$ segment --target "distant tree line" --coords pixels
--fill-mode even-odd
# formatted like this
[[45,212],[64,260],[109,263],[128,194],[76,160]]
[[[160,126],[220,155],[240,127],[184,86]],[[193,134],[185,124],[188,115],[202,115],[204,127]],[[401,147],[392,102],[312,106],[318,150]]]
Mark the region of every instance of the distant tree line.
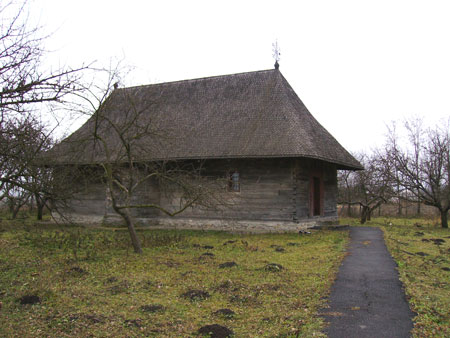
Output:
[[401,131],[407,136],[402,139],[395,124],[389,128],[385,146],[370,153],[355,154],[366,170],[353,172],[343,171],[338,173],[338,202],[347,208],[347,212],[351,213],[352,205],[359,205],[361,210],[360,219],[362,225],[371,218],[374,210],[387,203],[398,203],[400,214],[402,202],[415,203],[417,215],[421,213],[421,205],[427,205],[435,208],[439,211],[442,228],[448,228],[448,215],[450,208],[450,120],[443,125],[432,128],[424,128],[421,119],[404,122]]

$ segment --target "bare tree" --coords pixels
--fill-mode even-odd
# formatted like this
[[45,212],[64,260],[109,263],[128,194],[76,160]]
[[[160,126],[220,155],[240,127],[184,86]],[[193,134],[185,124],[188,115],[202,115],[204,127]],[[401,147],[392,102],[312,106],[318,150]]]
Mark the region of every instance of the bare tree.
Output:
[[362,171],[350,172],[346,175],[338,175],[341,181],[339,184],[340,189],[339,198],[339,203],[350,205],[359,205],[361,208],[360,222],[363,224],[370,219],[374,210],[390,200],[393,193],[391,177],[391,168],[383,155],[379,150],[370,155],[361,154],[356,156],[365,169]]
[[37,216],[38,220],[42,219],[43,210],[46,206],[49,207],[48,202],[58,200],[62,192],[66,195],[67,189],[62,186],[60,181],[57,185],[53,180],[52,169],[42,165],[40,158],[42,152],[48,151],[53,145],[51,134],[42,124],[31,115],[24,116],[17,119],[9,119],[4,125],[8,127],[0,135],[0,200],[5,198],[16,207],[20,208],[33,196],[35,202],[37,207]]
[[[42,111],[52,105],[64,104],[70,95],[79,93],[85,90],[79,83],[81,78],[82,72],[87,67],[74,68],[66,67],[55,69],[45,68],[42,61],[46,54],[43,45],[45,38],[40,27],[30,25],[28,21],[27,2],[10,0],[0,3],[0,198],[15,198],[19,191],[33,193],[38,204],[38,212],[42,213],[43,194],[41,189],[39,193],[37,187],[43,183],[44,172],[48,175],[48,170],[37,168],[34,162],[39,151],[44,150],[45,138],[41,129],[37,125],[35,114]],[[17,190],[12,195],[10,189]]]
[[[111,208],[124,222],[128,229],[135,253],[142,253],[141,245],[135,229],[135,215],[139,210],[152,209],[169,216],[176,216],[191,207],[214,208],[224,203],[221,197],[226,185],[222,180],[203,177],[203,161],[199,160],[192,161],[154,160],[154,154],[165,144],[172,142],[176,132],[159,125],[157,107],[158,95],[150,97],[142,96],[139,91],[128,88],[118,89],[116,81],[117,70],[110,71],[107,89],[97,95],[93,92],[86,98],[95,111],[86,124],[87,133],[70,138],[64,142],[71,144],[74,158],[87,164],[96,174],[96,178],[90,175],[97,182],[104,182]],[[169,207],[164,207],[159,201],[144,202],[138,197],[146,186],[157,187],[161,193],[177,201]]]
[[353,207],[355,184],[354,179],[355,177],[354,172],[347,170],[339,170],[338,173],[338,203],[342,204],[347,206],[347,216],[352,218],[352,205]]
[[405,127],[408,137],[408,143],[402,147],[399,143],[398,137],[394,129],[390,129],[388,142],[389,159],[395,166],[396,170],[401,174],[397,183],[406,189],[417,203],[422,202],[427,205],[435,207],[439,210],[441,218],[441,224],[443,228],[448,228],[448,212],[450,208],[450,141],[449,122],[442,127],[437,127],[425,130],[421,127],[421,120],[405,123]]
[[15,185],[10,185],[8,184],[5,188],[5,199],[11,215],[11,219],[16,219],[19,212],[21,208],[27,204],[30,199],[31,195],[28,191],[21,188]]
[[30,106],[39,103],[61,101],[66,96],[77,90],[77,84],[81,75],[80,70],[85,68],[67,68],[44,71],[41,61],[46,51],[42,48],[44,37],[40,35],[41,31],[39,27],[31,27],[27,21],[25,0],[18,9],[15,0],[0,4],[0,115],[0,123],[4,122],[10,114],[19,113],[30,110]]

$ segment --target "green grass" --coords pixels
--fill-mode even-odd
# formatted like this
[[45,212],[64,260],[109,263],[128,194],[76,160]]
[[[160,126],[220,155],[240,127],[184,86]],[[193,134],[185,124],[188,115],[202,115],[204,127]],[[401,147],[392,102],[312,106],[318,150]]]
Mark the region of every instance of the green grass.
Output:
[[[400,278],[404,285],[408,300],[413,311],[417,314],[414,321],[413,337],[450,337],[450,230],[440,228],[439,220],[380,218],[376,218],[365,225],[372,226],[380,226],[384,232],[386,243],[392,256],[397,261]],[[359,220],[346,218],[341,220],[341,224],[359,225]],[[445,241],[438,246],[433,239],[441,239]]]
[[[232,329],[237,337],[301,337],[322,336],[323,320],[317,313],[324,304],[338,267],[344,256],[348,238],[347,231],[317,231],[309,235],[287,234],[239,235],[220,232],[139,230],[145,252],[140,256],[133,253],[127,232],[123,230],[48,226],[14,223],[3,221],[0,225],[0,337],[85,337],[195,337],[200,326],[217,323]],[[209,293],[209,299],[192,301],[181,296],[189,290],[201,290]],[[34,305],[21,305],[19,299],[26,295],[38,295],[42,302]],[[225,318],[212,313],[223,308],[228,308],[235,312],[234,318]],[[269,263],[281,264],[284,268],[278,272],[265,271],[264,267]],[[164,309],[153,313],[143,311],[142,306],[160,304]],[[220,263],[235,261],[238,265],[230,268],[218,268]],[[277,246],[285,250],[278,253]],[[215,256],[201,255],[208,252]]]

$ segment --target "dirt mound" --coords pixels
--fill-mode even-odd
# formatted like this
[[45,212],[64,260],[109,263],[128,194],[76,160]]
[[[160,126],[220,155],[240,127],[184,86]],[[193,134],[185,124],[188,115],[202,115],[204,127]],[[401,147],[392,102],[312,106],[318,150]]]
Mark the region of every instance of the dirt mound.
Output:
[[129,327],[133,326],[139,328],[141,328],[142,327],[141,322],[139,319],[135,319],[133,320],[129,319],[124,321],[124,324]]
[[439,238],[435,238],[425,239],[426,238],[422,239],[422,242],[433,242],[434,244],[439,246],[446,242],[444,239]]
[[209,252],[206,252],[202,254],[199,258],[200,259],[214,258],[215,255],[214,254]]
[[159,304],[151,304],[147,305],[144,305],[140,307],[140,310],[143,312],[155,313],[156,312],[161,312],[165,310],[164,306],[163,306]]
[[235,240],[229,240],[223,243],[223,245],[225,245],[232,244],[238,242]]
[[210,297],[210,294],[208,292],[201,290],[188,290],[188,291],[184,293],[181,295],[182,297],[190,300],[193,301],[205,300]]
[[76,276],[82,276],[88,274],[88,272],[80,267],[76,266],[75,266],[66,271],[68,274],[75,277]]
[[226,262],[219,265],[219,268],[230,268],[238,265],[237,264],[237,263],[233,261],[229,261],[231,262]]
[[197,243],[193,244],[192,243],[192,247],[197,248],[209,249],[213,249],[214,247],[210,245],[203,245],[203,246],[199,244],[195,244]]
[[19,299],[20,304],[25,305],[32,304],[30,305],[41,303],[41,300],[39,296],[35,295],[25,295],[20,298]]
[[225,338],[230,337],[234,334],[233,331],[226,327],[216,324],[211,324],[213,325],[208,325],[201,327],[198,331],[199,334],[212,338]]

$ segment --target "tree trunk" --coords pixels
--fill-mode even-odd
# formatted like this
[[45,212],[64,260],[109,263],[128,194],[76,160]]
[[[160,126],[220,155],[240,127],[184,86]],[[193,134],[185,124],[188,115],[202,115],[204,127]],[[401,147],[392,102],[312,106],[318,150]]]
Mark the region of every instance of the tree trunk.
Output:
[[36,205],[37,211],[37,220],[42,220],[43,218],[43,210],[45,206],[45,203],[41,200],[40,195],[39,197],[36,193],[35,198]]
[[364,224],[367,220],[368,214],[368,207],[366,206],[362,206],[361,216],[360,223],[360,224]]
[[13,208],[12,213],[12,218],[14,221],[17,217],[19,211],[21,207],[20,206],[16,206],[18,207]]
[[448,210],[442,210],[440,211],[441,215],[441,224],[442,228],[448,228]]
[[347,215],[348,217],[352,217],[352,207],[351,203],[348,203],[347,208]]
[[138,254],[142,254],[142,249],[140,241],[138,237],[134,226],[133,221],[129,212],[127,209],[118,209],[113,202],[113,207],[116,212],[123,218],[126,224],[129,231],[130,236],[134,251]]
[[43,218],[43,214],[44,204],[42,205],[39,203],[37,203],[37,220],[42,220]]

